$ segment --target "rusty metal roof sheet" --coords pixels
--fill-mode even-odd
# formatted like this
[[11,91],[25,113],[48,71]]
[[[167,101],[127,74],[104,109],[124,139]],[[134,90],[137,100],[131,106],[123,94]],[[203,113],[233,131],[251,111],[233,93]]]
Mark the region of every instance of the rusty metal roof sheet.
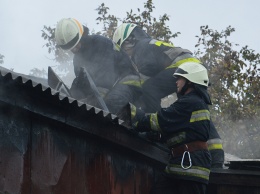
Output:
[[124,125],[124,121],[121,120],[115,115],[79,101],[65,95],[43,84],[28,78],[28,76],[15,73],[0,66],[0,82],[1,90],[5,91],[4,95],[0,95],[0,100],[12,105],[20,107],[34,113],[63,123],[69,126],[75,127],[88,133],[99,137],[120,145],[121,146],[126,147],[151,159],[162,164],[167,162],[168,158],[168,150],[161,145],[144,139],[134,132],[127,129]]
[[73,98],[67,96],[62,93],[51,88],[47,85],[47,80],[45,83],[44,79],[39,78],[31,76],[20,74],[9,70],[0,66],[0,71],[2,79],[6,79],[5,80],[10,82],[11,81],[14,83],[18,84],[22,84],[25,86],[30,88],[30,87],[36,91],[46,93],[47,96],[53,97],[57,100],[63,101],[64,103],[68,103],[72,104],[76,107],[81,108],[79,107],[84,107],[86,110],[96,114],[104,117],[104,118],[119,124],[119,125],[123,124],[123,121],[121,120],[115,115],[103,110],[90,105],[84,103]]

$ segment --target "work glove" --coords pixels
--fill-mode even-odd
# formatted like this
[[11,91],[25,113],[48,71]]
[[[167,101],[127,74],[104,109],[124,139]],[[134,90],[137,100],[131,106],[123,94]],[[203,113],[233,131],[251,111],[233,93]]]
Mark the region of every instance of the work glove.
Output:
[[145,116],[145,115],[144,111],[141,110],[131,103],[129,103],[131,112],[131,121],[132,127],[135,131],[136,130],[138,123],[139,120],[144,116]]

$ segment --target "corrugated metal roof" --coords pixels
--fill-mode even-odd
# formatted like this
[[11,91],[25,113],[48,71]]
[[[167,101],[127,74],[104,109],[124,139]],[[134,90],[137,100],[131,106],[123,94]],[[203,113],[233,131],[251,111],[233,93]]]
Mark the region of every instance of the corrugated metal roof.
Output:
[[68,103],[72,104],[76,107],[81,108],[79,107],[84,107],[86,110],[96,114],[102,116],[106,119],[108,119],[114,122],[114,123],[118,123],[119,125],[123,124],[123,121],[121,120],[115,115],[103,110],[93,106],[84,103],[73,98],[67,96],[62,93],[51,88],[47,85],[47,80],[44,80],[44,79],[26,75],[17,73],[0,66],[0,70],[1,76],[4,79],[8,82],[12,81],[14,83],[18,84],[22,84],[27,87],[31,88],[39,92],[42,92],[52,96],[59,100],[65,102],[63,103]]
[[63,123],[69,126],[82,130],[86,132],[108,140],[109,141],[132,150],[160,163],[166,163],[168,159],[168,150],[163,146],[148,140],[136,133],[126,128],[123,121],[121,120],[115,115],[79,101],[63,94],[47,86],[43,83],[39,83],[37,79],[29,78],[25,75],[15,73],[4,68],[0,67],[0,82],[1,90],[5,91],[5,95],[0,95],[0,100],[4,102],[27,110],[34,113]]

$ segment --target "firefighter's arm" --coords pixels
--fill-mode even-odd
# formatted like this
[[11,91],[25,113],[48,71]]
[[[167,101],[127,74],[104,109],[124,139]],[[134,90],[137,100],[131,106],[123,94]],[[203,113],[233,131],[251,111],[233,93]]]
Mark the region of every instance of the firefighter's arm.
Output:
[[138,132],[145,132],[147,133],[143,133],[147,139],[148,139],[151,141],[156,141],[158,142],[162,140],[162,136],[161,132],[156,130],[152,130],[151,125],[151,117],[152,119],[154,114],[145,114],[142,110],[138,109],[132,104],[130,104],[131,109],[131,113],[132,125],[133,129]]
[[132,127],[135,131],[139,132],[143,132],[150,131],[149,127],[149,123],[145,122],[146,118],[147,120],[148,115],[145,115],[144,111],[143,111],[135,106],[133,104],[129,103],[130,104],[131,114],[131,119]]
[[[156,125],[158,126],[158,121],[156,121],[157,113],[147,114],[145,114],[142,110],[137,108],[132,104],[130,104],[131,110],[131,114],[132,126],[136,131],[141,132],[156,131],[158,131],[153,127]],[[155,124],[156,122],[157,124]]]

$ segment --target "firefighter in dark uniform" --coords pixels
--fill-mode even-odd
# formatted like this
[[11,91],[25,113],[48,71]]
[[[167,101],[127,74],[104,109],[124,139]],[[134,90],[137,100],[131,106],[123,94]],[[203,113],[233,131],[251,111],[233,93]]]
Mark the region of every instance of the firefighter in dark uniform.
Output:
[[[89,35],[89,31],[87,27],[84,26],[76,20],[71,18],[66,18],[59,21],[55,30],[55,39],[58,45],[63,49],[72,51],[74,54],[73,62],[75,75],[76,77],[73,82],[70,90],[74,98],[81,100],[92,94],[90,88],[80,77],[80,71],[83,66],[86,69],[104,100],[110,112],[115,114],[124,106],[129,102],[134,102],[140,94],[140,90],[138,90],[138,85],[140,89],[140,82],[139,77],[134,69],[128,56],[119,46],[113,43],[113,41],[105,37],[98,35]],[[94,106],[99,106],[93,102],[92,102]]]
[[141,104],[142,109],[146,112],[153,112],[157,111],[161,108],[160,103],[161,103],[161,99],[175,92],[176,92],[176,86],[170,83],[176,82],[176,78],[172,76],[178,66],[185,62],[191,62],[200,63],[199,60],[192,56],[192,54],[189,50],[180,48],[168,43],[161,41],[153,39],[137,25],[132,23],[124,23],[118,27],[114,34],[113,39],[117,44],[127,52],[133,62],[136,66],[141,75],[149,77],[149,79],[144,82],[142,86],[143,90],[143,102],[146,104]]
[[132,116],[134,129],[139,132],[150,131],[155,131],[161,133],[163,138],[162,141],[165,142],[168,147],[171,151],[171,156],[168,164],[165,169],[164,173],[157,182],[152,190],[152,194],[171,194],[175,193],[180,194],[202,194],[206,193],[206,189],[209,179],[211,163],[211,157],[209,152],[207,143],[210,131],[210,113],[208,107],[211,103],[210,97],[207,92],[208,83],[209,83],[207,71],[203,65],[192,62],[187,62],[179,66],[175,72],[177,91],[180,96],[170,107],[161,109],[157,113],[144,114],[144,112],[132,105]]
[[[155,112],[160,110],[161,106],[161,99],[177,91],[176,85],[172,84],[176,82],[176,78],[172,76],[176,69],[182,64],[187,62],[191,62],[200,64],[201,63],[198,59],[194,57],[190,51],[158,40],[153,39],[137,25],[132,23],[123,23],[118,27],[112,39],[126,51],[142,76],[143,75],[150,77],[142,85],[143,93],[140,104],[139,104],[144,112]],[[212,122],[211,127],[209,146],[211,153],[214,154],[212,163],[212,167],[218,167],[223,166],[224,160],[224,153],[220,137]]]

